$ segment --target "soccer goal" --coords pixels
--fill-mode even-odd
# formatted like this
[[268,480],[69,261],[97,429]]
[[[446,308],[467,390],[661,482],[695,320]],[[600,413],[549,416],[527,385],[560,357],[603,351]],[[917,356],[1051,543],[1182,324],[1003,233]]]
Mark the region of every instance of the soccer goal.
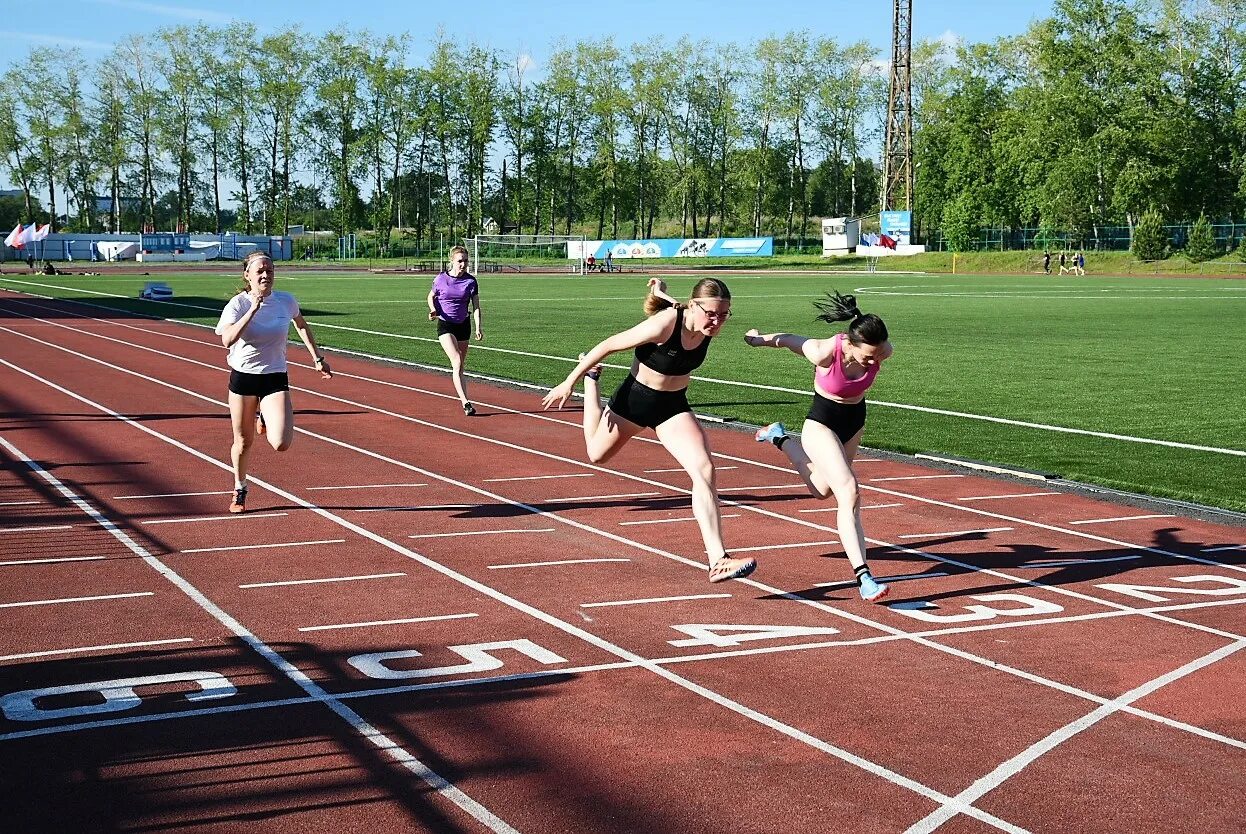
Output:
[[585,237],[580,235],[497,235],[480,234],[464,240],[465,244],[471,254],[471,273],[477,275],[489,272],[570,272],[583,275],[585,263]]

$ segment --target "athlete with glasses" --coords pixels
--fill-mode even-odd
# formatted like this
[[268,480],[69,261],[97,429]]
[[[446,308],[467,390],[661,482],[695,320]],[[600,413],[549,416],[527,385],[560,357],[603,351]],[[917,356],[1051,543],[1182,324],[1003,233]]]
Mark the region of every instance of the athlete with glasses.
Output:
[[429,321],[437,321],[438,340],[450,361],[453,383],[466,416],[474,416],[477,412],[466,394],[465,361],[470,345],[471,326],[473,322],[477,341],[483,340],[482,316],[477,279],[467,272],[468,254],[466,248],[456,245],[450,251],[450,264],[447,270],[437,275],[427,298]]
[[[668,295],[663,280],[652,277],[644,306],[647,318],[634,327],[605,339],[585,354],[570,375],[543,398],[543,407],[562,407],[581,378],[585,380],[583,423],[587,454],[593,464],[608,461],[633,437],[646,428],[653,429],[659,440],[692,479],[692,506],[709,560],[709,581],[716,582],[745,577],[756,569],[755,559],[729,557],[722,542],[720,509],[715,484],[715,473],[707,436],[692,412],[686,396],[691,374],[704,362],[711,341],[730,317],[731,295],[724,282],[711,278],[700,280],[693,288],[687,306]],[[598,387],[603,359],[624,350],[635,350],[631,370],[603,410]]]
[[789,437],[782,423],[773,423],[755,433],[757,442],[771,442],[787,457],[812,494],[820,499],[836,496],[838,534],[858,581],[861,598],[870,602],[882,600],[888,593],[888,586],[874,581],[866,560],[866,548],[861,520],[859,487],[852,466],[862,436],[866,417],[865,393],[874,382],[881,365],[893,353],[886,326],[878,315],[861,313],[854,296],[835,293],[813,303],[818,312],[816,319],[830,324],[849,320],[848,331],[823,340],[785,333],[763,335],[751,328],[743,337],[749,346],[784,348],[802,356],[815,366],[813,403],[798,438]]

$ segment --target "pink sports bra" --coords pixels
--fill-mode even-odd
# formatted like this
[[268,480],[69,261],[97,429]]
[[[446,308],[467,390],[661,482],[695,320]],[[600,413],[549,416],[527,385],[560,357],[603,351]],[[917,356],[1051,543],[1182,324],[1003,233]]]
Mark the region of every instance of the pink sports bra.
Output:
[[843,373],[843,342],[846,336],[841,332],[835,336],[833,358],[829,367],[817,366],[815,373],[815,388],[824,394],[844,399],[854,399],[862,395],[872,386],[881,365],[875,364],[867,367],[864,374],[860,378],[849,379]]

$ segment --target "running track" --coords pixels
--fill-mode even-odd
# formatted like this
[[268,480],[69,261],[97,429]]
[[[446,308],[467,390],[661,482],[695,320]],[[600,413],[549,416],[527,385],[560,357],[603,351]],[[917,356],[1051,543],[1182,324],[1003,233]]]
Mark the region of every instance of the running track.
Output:
[[861,603],[836,540],[832,508],[809,498],[776,454],[739,431],[712,430],[730,550],[757,554],[761,567],[751,579],[710,586],[683,475],[657,443],[636,442],[606,468],[584,462],[578,411],[540,413],[538,393],[473,384],[480,417],[463,418],[446,377],[334,356],[330,383],[302,365],[291,370],[300,433],[291,452],[255,451],[248,514],[229,518],[224,352],[208,330],[0,293],[0,776],[4,832],[180,831],[491,832],[1240,832],[1246,819],[1246,530],[1146,511],[1018,483],[866,458],[859,466],[874,572],[896,583],[887,607]]

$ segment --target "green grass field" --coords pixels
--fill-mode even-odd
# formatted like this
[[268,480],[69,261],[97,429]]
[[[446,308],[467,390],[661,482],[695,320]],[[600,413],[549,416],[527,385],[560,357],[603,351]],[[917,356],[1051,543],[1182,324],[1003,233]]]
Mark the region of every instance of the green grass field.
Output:
[[[1246,347],[1246,282],[1208,278],[856,275],[723,275],[734,293],[733,315],[689,392],[696,410],[758,425],[778,419],[798,428],[810,401],[811,367],[788,351],[748,348],[741,337],[748,328],[825,336],[833,331],[814,320],[811,300],[831,287],[858,294],[860,307],[886,319],[896,350],[872,390],[865,444],[878,448],[956,456],[1059,475],[1068,479],[1237,510],[1246,510],[1246,398],[1242,393]],[[485,275],[481,279],[485,342],[473,344],[469,371],[548,386],[564,377],[578,352],[641,319],[645,276],[587,276]],[[296,294],[323,345],[441,366],[447,364],[425,315],[430,276],[306,273],[288,268],[279,274],[278,287]],[[228,267],[219,273],[158,273],[177,293],[172,305],[137,301],[143,276],[2,276],[0,286],[210,324],[239,283]],[[697,276],[671,277],[671,293],[685,298]],[[610,391],[623,370],[609,370],[603,385]],[[631,357],[615,355],[614,364],[623,369]],[[1190,450],[1146,441],[1207,447]]]

